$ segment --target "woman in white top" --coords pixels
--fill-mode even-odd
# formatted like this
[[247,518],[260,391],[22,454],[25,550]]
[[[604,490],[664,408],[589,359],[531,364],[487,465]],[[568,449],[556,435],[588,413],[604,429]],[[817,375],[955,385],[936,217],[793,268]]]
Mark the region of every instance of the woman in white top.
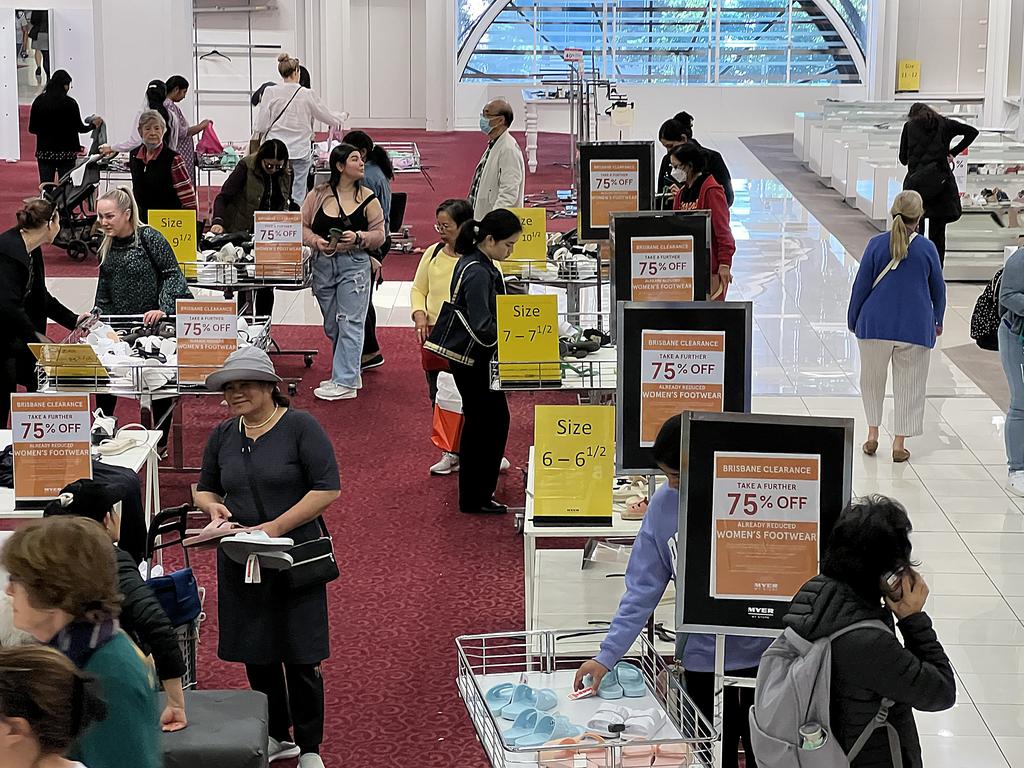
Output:
[[174,113],[168,111],[165,105],[167,98],[167,89],[164,81],[156,79],[148,83],[142,107],[136,114],[131,132],[128,138],[118,143],[102,145],[99,149],[102,154],[110,155],[122,152],[127,153],[143,144],[140,132],[138,128],[139,119],[145,111],[152,110],[158,112],[164,119],[167,129],[164,136],[164,144],[174,149],[180,130]]
[[314,136],[314,119],[332,126],[341,126],[349,117],[348,112],[335,112],[324,105],[313,91],[300,85],[300,64],[298,59],[283,53],[278,56],[278,70],[283,80],[280,84],[268,87],[263,94],[254,127],[255,132],[261,135],[263,141],[273,138],[283,141],[287,147],[293,174],[292,201],[300,205],[306,195],[308,174],[312,163],[312,144]]

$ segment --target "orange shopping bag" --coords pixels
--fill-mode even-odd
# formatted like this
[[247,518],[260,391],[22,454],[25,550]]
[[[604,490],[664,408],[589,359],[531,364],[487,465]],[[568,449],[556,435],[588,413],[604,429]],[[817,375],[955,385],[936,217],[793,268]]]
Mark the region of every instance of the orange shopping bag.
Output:
[[438,390],[435,402],[432,424],[432,443],[441,450],[452,453],[457,453],[459,449],[461,433],[463,424],[462,401],[451,374],[447,372],[440,372],[438,378]]

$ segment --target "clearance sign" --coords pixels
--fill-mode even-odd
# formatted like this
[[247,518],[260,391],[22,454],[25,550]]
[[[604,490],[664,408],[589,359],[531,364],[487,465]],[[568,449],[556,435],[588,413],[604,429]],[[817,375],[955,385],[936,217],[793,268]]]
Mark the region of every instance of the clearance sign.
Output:
[[723,412],[725,357],[725,331],[707,331],[643,330],[641,337],[641,398],[640,407],[641,429],[641,447],[652,447],[659,430],[668,418],[687,410]]
[[590,182],[590,228],[608,228],[610,214],[617,212],[635,212],[639,210],[639,161],[635,159],[613,160],[591,160],[589,168]]
[[790,601],[804,583],[818,573],[820,502],[820,455],[715,452],[712,505],[714,525],[711,547],[711,596],[715,598],[739,598]]
[[56,497],[64,486],[78,479],[92,478],[91,445],[91,424],[88,394],[17,394],[11,394],[12,437],[15,502],[44,500]]
[[694,301],[694,239],[689,235],[634,237],[630,239],[631,261],[631,298],[635,301]]

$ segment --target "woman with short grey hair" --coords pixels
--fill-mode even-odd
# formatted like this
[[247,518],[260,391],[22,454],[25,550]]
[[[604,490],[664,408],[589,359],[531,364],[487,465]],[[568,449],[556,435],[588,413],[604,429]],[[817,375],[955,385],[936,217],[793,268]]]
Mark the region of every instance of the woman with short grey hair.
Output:
[[197,209],[197,201],[190,171],[181,156],[165,144],[164,138],[167,128],[167,122],[160,113],[154,110],[146,110],[139,116],[138,127],[143,144],[129,152],[129,168],[131,172],[134,196],[137,202],[140,218],[148,224],[149,210],[168,210]]

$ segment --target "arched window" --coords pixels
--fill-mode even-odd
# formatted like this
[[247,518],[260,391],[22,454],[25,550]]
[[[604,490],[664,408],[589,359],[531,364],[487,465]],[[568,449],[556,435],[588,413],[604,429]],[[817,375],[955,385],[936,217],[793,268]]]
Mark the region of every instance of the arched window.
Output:
[[768,84],[825,85],[861,82],[864,75],[864,32],[867,0],[458,0],[459,73],[462,81],[535,82],[547,75],[564,73],[563,51],[567,48],[582,48],[587,69],[616,82],[710,85],[745,85]]

